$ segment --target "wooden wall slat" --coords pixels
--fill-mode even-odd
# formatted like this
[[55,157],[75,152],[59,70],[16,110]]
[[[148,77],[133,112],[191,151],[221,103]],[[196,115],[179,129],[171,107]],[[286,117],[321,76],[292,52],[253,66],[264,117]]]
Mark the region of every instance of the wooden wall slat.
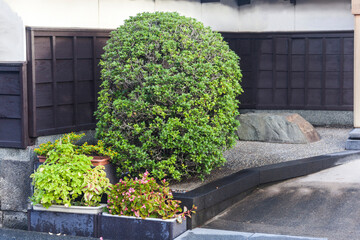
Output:
[[0,147],[25,148],[28,143],[28,126],[27,117],[28,113],[27,102],[26,66],[25,63],[0,63]]

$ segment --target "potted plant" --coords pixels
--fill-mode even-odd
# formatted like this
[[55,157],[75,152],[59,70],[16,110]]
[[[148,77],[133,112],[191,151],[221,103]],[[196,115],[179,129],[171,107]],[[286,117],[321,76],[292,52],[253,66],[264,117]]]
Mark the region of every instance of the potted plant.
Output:
[[34,151],[37,155],[38,158],[41,163],[45,162],[48,156],[49,152],[56,148],[56,146],[60,143],[65,144],[69,143],[74,144],[84,136],[86,135],[84,134],[85,133],[81,134],[70,133],[65,135],[59,139],[55,140],[55,142],[53,143],[49,141],[47,143],[43,143],[39,145],[39,147],[34,149]]
[[92,157],[91,161],[94,166],[102,165],[106,165],[109,164],[109,160],[115,155],[115,152],[105,146],[103,141],[99,140],[96,145],[90,145],[86,142],[80,146],[77,150],[78,153],[87,155]]
[[150,178],[148,172],[146,172],[138,178],[128,178],[120,179],[119,183],[115,184],[108,195],[107,207],[107,211],[102,214],[99,225],[100,229],[100,235],[105,238],[115,239],[119,238],[124,239],[172,239],[186,231],[186,216],[190,216],[194,211],[195,207],[191,210],[186,210],[182,211],[179,200],[174,200],[171,191],[168,186],[168,184],[164,179],[159,185],[154,178]]
[[96,145],[90,145],[86,142],[81,145],[74,144],[86,135],[84,133],[80,134],[70,133],[64,135],[53,143],[49,141],[49,142],[41,144],[39,147],[34,149],[34,151],[38,156],[39,162],[45,162],[49,154],[52,150],[56,149],[59,144],[72,144],[76,154],[83,154],[91,157],[91,163],[95,166],[101,165],[105,165],[109,164],[109,160],[115,155],[115,152],[108,148],[104,145],[103,141],[99,140]]
[[29,211],[29,230],[45,232],[61,233],[71,235],[97,237],[97,223],[98,215],[104,206],[100,204],[101,196],[105,193],[110,190],[111,185],[102,165],[93,167],[90,160],[92,158],[85,155],[76,153],[72,143],[58,143],[56,148],[50,151],[48,155],[48,160],[37,169],[31,176],[33,180],[34,192],[31,198],[33,209]]

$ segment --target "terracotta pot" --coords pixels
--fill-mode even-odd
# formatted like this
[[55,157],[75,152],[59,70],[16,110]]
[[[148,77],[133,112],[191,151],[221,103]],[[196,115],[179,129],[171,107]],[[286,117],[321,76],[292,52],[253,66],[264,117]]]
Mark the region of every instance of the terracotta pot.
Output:
[[94,158],[91,160],[91,164],[92,162],[93,166],[106,165],[110,163],[110,161],[109,163],[110,157],[104,156],[92,156]]
[[[91,160],[91,164],[92,162],[93,166],[104,165],[104,166],[110,163],[110,161],[109,163],[110,157],[104,156],[90,156],[94,158],[92,159]],[[44,163],[46,161],[47,157],[43,156],[39,156],[39,155],[37,156],[40,163]]]
[[44,163],[46,161],[47,157],[46,156],[42,156],[38,155],[37,157],[38,157],[39,162]]

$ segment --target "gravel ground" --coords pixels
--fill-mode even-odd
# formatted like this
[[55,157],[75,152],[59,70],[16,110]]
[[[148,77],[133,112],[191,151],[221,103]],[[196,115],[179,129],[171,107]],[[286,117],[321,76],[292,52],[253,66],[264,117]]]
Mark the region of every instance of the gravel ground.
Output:
[[320,141],[314,143],[304,144],[286,144],[261,142],[239,141],[236,144],[232,149],[225,152],[223,156],[227,159],[227,163],[222,167],[213,171],[204,181],[195,178],[189,179],[180,183],[174,183],[169,186],[175,191],[189,191],[205,184],[243,169],[271,164],[305,158],[315,156],[343,151],[345,150],[345,145],[349,132],[353,129],[347,128],[316,128],[321,137]]

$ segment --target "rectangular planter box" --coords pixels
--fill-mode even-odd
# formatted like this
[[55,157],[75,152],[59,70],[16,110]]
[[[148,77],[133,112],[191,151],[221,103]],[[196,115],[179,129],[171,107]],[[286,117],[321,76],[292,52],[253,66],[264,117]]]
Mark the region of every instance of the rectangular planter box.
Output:
[[46,232],[50,232],[56,234],[60,233],[63,234],[75,236],[92,237],[98,237],[98,220],[101,212],[104,205],[97,207],[91,207],[75,206],[67,207],[56,205],[51,206],[47,209],[39,205],[35,205],[32,209],[28,210],[28,230],[31,231]]
[[144,240],[150,239],[163,240],[171,240],[175,238],[181,234],[186,231],[186,218],[182,223],[178,223],[175,219],[164,220],[160,219],[148,218],[144,219],[132,217],[111,215],[104,212],[100,217],[99,222],[99,235],[105,239],[121,239]]

